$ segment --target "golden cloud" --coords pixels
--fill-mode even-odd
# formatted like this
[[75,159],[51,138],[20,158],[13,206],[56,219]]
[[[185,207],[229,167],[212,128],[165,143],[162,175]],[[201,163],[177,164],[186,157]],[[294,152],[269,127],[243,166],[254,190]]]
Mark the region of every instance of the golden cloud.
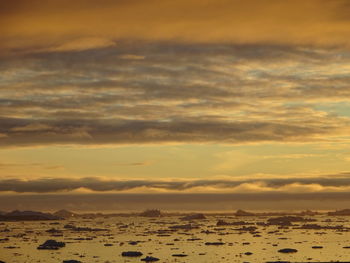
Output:
[[270,44],[338,46],[348,46],[350,30],[350,6],[346,0],[286,0],[282,1],[272,0],[248,0],[244,1],[236,0],[183,0],[173,1],[155,0],[143,1],[139,0],[125,1],[118,1],[104,0],[100,1],[84,0],[71,1],[65,0],[41,1],[35,0],[31,1],[16,0],[3,3],[0,23],[4,25],[0,30],[2,49],[16,51],[29,49],[46,50],[58,49],[63,50],[85,48],[84,39],[95,39],[86,46],[98,46],[110,44],[117,39],[138,39],[150,41],[159,40],[163,41],[206,42],[244,43],[251,44],[261,43]]

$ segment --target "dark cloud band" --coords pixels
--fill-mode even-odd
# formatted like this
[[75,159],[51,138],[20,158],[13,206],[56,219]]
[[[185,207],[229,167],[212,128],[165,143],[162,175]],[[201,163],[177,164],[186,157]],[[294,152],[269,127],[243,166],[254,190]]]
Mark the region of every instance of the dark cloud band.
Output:
[[329,133],[332,127],[316,127],[274,122],[264,122],[258,121],[254,122],[244,121],[229,122],[229,121],[191,119],[185,120],[176,120],[164,122],[160,121],[122,120],[105,121],[101,120],[83,120],[75,119],[63,121],[58,121],[46,120],[39,122],[35,122],[22,119],[1,119],[0,133],[7,135],[0,139],[0,145],[10,146],[15,145],[56,144],[120,144],[181,142],[186,143],[214,142],[227,143],[238,143],[268,141],[301,141],[316,135],[324,135]]
[[[350,187],[350,178],[347,173],[340,176],[309,178],[263,179],[237,180],[188,180],[119,180],[103,179],[95,177],[75,179],[63,178],[45,178],[28,180],[14,179],[4,179],[0,180],[0,192],[10,191],[20,193],[39,193],[64,192],[76,190],[82,188],[98,192],[115,191],[120,192],[139,188],[164,190],[171,191],[184,191],[202,187],[203,188],[213,188],[218,190],[223,189],[232,189],[246,185],[254,185],[261,186],[261,189],[255,189],[255,192],[280,190],[284,190],[289,187],[294,185],[303,186],[310,186],[317,185],[323,188],[328,188],[334,191],[346,187]],[[314,190],[310,187],[306,192]]]

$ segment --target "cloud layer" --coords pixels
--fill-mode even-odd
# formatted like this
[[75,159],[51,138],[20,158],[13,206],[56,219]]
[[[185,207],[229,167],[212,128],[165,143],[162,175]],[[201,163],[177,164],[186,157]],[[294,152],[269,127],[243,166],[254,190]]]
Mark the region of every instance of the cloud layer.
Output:
[[347,174],[341,174],[330,176],[320,177],[280,178],[242,179],[238,180],[228,179],[185,179],[151,180],[121,180],[92,177],[81,178],[77,179],[63,178],[44,178],[24,180],[20,179],[4,179],[0,180],[0,192],[33,193],[47,193],[79,191],[106,192],[146,192],[150,190],[161,192],[219,192],[244,193],[275,192],[305,193],[320,192],[348,192],[350,189],[350,179]]
[[350,53],[345,50],[255,45],[251,46],[206,44],[136,43],[126,41],[117,45],[90,50],[62,52],[52,51],[45,53],[8,57],[0,62],[0,70],[2,77],[0,81],[0,146],[60,144],[91,144],[198,143],[212,142],[229,143],[245,143],[273,141],[284,142],[305,142],[327,140],[349,134],[349,113],[337,107],[342,103],[347,103],[350,93],[348,88]]
[[[335,143],[347,150],[350,137],[350,5],[348,0],[205,0],[147,0],[62,0],[42,1],[13,0],[0,2],[0,39],[0,149],[0,166],[4,170],[0,178],[0,193],[32,193],[91,192],[95,193],[122,192],[154,192],[305,193],[350,192],[349,174],[337,174],[347,168],[348,154],[345,150],[317,150],[318,144],[325,148]],[[205,145],[201,150],[188,151],[159,147],[154,158],[134,147],[124,156],[122,150],[102,153],[97,147],[146,144],[158,146],[180,144],[184,147],[194,148],[194,144]],[[165,176],[216,176],[218,172],[235,176],[259,173],[284,175],[296,173],[305,175],[292,178],[208,179],[161,179]],[[84,176],[112,176],[122,174],[129,178],[153,178],[145,180],[126,180]],[[28,171],[39,179],[22,180],[20,175]],[[73,145],[80,151],[78,161],[72,147],[49,147]],[[307,174],[320,174],[330,172],[333,176],[306,177]],[[67,157],[55,152],[58,148],[67,148]],[[85,151],[90,144],[94,146],[94,153]],[[47,151],[39,152],[36,146],[46,146]],[[318,165],[317,161],[326,161],[334,163]],[[254,157],[254,148],[263,151]],[[209,148],[213,145],[218,148],[209,153]],[[87,156],[93,160],[85,166]],[[114,164],[110,169],[107,159]],[[8,149],[26,146],[26,149]],[[273,150],[271,145],[282,147]],[[69,174],[77,179],[66,178]],[[177,165],[185,160],[181,168]]]
[[[159,0],[152,0],[148,1],[138,0],[127,1],[121,0],[114,1],[108,0],[97,1],[89,0],[78,0],[73,2],[66,0],[56,0],[45,2],[34,0],[29,2],[24,0],[14,0],[1,3],[1,18],[0,23],[5,26],[0,29],[0,40],[2,52],[20,52],[52,50],[60,51],[69,50],[80,50],[107,45],[114,41],[126,39],[153,41],[172,41],[204,43],[265,44],[307,45],[330,46],[349,46],[349,22],[350,6],[347,0],[286,0],[282,1],[270,0],[263,1],[257,0],[210,0],[206,1],[190,0],[167,1]],[[92,38],[96,41],[85,41]]]

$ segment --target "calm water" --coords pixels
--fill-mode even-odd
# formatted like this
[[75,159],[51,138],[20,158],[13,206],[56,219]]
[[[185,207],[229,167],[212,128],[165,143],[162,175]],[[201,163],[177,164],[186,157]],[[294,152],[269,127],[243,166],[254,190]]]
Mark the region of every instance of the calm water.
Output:
[[[0,242],[0,260],[10,263],[21,262],[62,262],[63,260],[74,259],[84,262],[142,262],[141,258],[150,255],[159,258],[161,262],[261,262],[281,260],[290,261],[350,261],[350,249],[342,248],[350,245],[350,234],[346,228],[350,226],[350,217],[337,217],[315,216],[316,222],[311,222],[324,226],[344,225],[342,230],[309,230],[297,229],[302,223],[297,223],[292,227],[281,229],[277,226],[258,226],[257,233],[237,230],[240,226],[216,227],[217,219],[223,219],[228,222],[241,221],[243,220],[254,224],[267,221],[268,217],[239,217],[209,216],[204,220],[191,221],[200,228],[189,230],[181,229],[169,232],[170,226],[188,224],[188,222],[180,220],[178,216],[155,218],[121,217],[86,219],[77,218],[72,220],[31,222],[7,222],[1,223],[0,228],[1,239],[9,238]],[[37,246],[48,239],[66,242],[66,247],[56,250],[37,250]],[[67,224],[71,224],[77,227],[105,228],[105,231],[76,231],[63,227]],[[139,251],[143,253],[142,257],[132,258],[120,256],[123,251]],[[277,251],[283,248],[294,248],[299,251],[292,254],[282,254]],[[219,242],[225,243],[217,246],[205,245],[206,242]],[[52,228],[63,231],[55,234],[45,232]],[[181,258],[171,256],[180,253],[188,255]],[[312,246],[323,246],[319,249],[312,248]],[[129,241],[140,241],[130,244]],[[251,251],[252,255],[245,255]],[[112,246],[104,246],[108,243]]]

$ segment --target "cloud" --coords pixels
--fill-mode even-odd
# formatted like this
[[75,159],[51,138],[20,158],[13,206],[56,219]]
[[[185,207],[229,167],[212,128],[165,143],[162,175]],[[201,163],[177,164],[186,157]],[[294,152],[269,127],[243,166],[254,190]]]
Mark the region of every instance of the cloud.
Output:
[[32,169],[38,170],[36,169],[55,170],[61,170],[65,168],[63,165],[51,165],[43,163],[21,163],[17,162],[13,163],[6,163],[2,162],[4,163],[0,163],[0,168],[7,169],[22,169],[22,168],[27,170],[29,169],[34,170]]
[[0,179],[0,192],[31,193],[47,193],[79,191],[82,189],[87,189],[84,191],[101,192],[143,192],[147,191],[168,192],[220,192],[243,193],[251,192],[255,193],[266,192],[295,193],[330,192],[346,192],[350,191],[350,181],[349,174],[339,174],[337,175],[307,178],[303,177],[295,178],[271,178],[249,179],[245,180],[239,179],[194,179],[134,180],[110,179],[95,177],[89,177],[76,179],[68,178],[43,178],[23,180],[24,179]]
[[[6,26],[1,28],[0,35],[1,51],[6,52],[27,52],[33,50],[46,50],[57,45],[62,39],[69,43],[73,37],[77,39],[97,38],[115,40],[129,39],[151,41],[168,41],[206,43],[267,44],[333,46],[349,46],[349,20],[350,6],[346,0],[287,0],[283,1],[269,0],[264,1],[256,0],[241,1],[237,0],[214,0],[204,1],[190,0],[168,1],[158,0],[144,1],[140,0],[124,1],[101,0],[98,4],[94,1],[79,0],[74,2],[66,0],[56,0],[45,2],[34,0],[30,2],[19,0],[14,0],[9,3],[1,3],[2,10],[0,23]],[[63,44],[62,50],[79,48],[79,44]]]
[[71,50],[75,51],[79,51],[91,49],[102,48],[113,46],[116,44],[112,41],[107,39],[97,38],[87,38],[83,39],[79,39],[71,41],[72,42],[65,43],[50,50],[48,51],[71,51]]
[[[50,128],[45,130],[31,129],[27,130],[21,127],[28,127],[25,123],[29,121],[25,119],[4,119],[0,120],[2,124],[0,131],[6,131],[8,136],[0,139],[0,145],[7,146],[14,145],[63,144],[136,144],[177,142],[184,143],[199,143],[203,142],[232,143],[241,143],[275,141],[289,141],[293,142],[310,140],[314,137],[331,135],[338,127],[327,126],[322,123],[312,125],[287,123],[255,121],[224,121],[207,119],[187,119],[183,120],[175,120],[166,122],[158,121],[130,120],[88,120],[74,119],[58,121],[48,120],[45,121]],[[41,119],[41,123],[45,122]]]
[[148,166],[152,164],[152,162],[146,161],[142,162],[138,162],[124,163],[119,163],[116,165],[121,166]]
[[53,128],[47,125],[38,123],[33,123],[35,124],[29,124],[25,126],[15,127],[12,130],[15,132],[27,132],[40,131],[44,131]]
[[130,60],[142,60],[146,58],[143,56],[130,54],[127,54],[119,56],[119,58]]
[[26,55],[5,58],[0,63],[0,95],[0,145],[5,146],[59,144],[97,144],[154,143],[218,143],[299,142],[328,141],[349,134],[350,120],[346,110],[337,109],[338,105],[349,99],[347,70],[350,62],[349,51],[334,49],[317,49],[263,45],[199,44],[155,43],[121,41],[118,45],[97,49]]
[[[99,37],[81,37],[77,36],[79,37],[75,37],[64,39],[58,39],[53,42],[46,45],[40,45],[33,47],[31,47],[27,50],[16,50],[15,54],[26,54],[47,53],[73,52],[79,52],[88,50],[99,49],[103,48],[112,47],[116,45],[115,41],[107,38]],[[11,56],[12,55],[10,51]],[[136,59],[138,58],[133,58]]]

